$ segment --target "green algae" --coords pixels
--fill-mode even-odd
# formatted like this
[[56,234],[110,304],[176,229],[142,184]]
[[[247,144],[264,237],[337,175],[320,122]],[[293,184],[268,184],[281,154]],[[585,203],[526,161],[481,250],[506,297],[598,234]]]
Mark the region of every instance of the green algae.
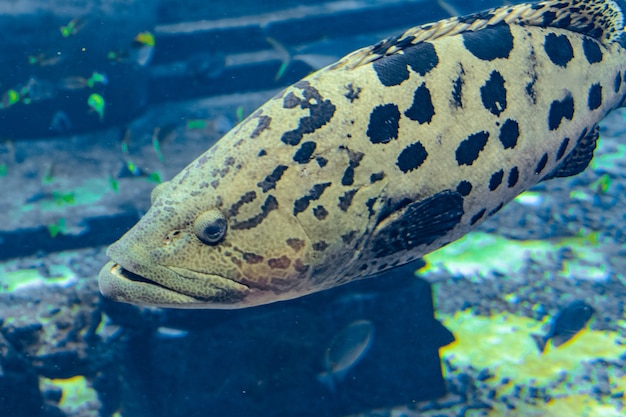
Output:
[[87,379],[83,375],[78,375],[73,377],[65,379],[51,379],[40,377],[40,389],[44,390],[51,387],[56,387],[61,389],[63,393],[58,406],[68,415],[78,415],[81,411],[85,411],[91,407],[98,407],[98,401],[97,392],[91,387]]
[[[503,398],[511,398],[517,390],[516,415],[535,416],[619,416],[623,415],[617,397],[610,399],[606,396],[598,398],[594,389],[598,381],[594,376],[586,373],[583,364],[599,360],[608,361],[614,360],[624,353],[624,339],[616,332],[585,329],[565,344],[556,349],[549,344],[544,354],[539,353],[531,335],[543,333],[548,319],[543,322],[507,313],[501,313],[489,317],[476,315],[470,311],[462,311],[452,315],[440,315],[439,319],[454,333],[456,341],[440,350],[442,357],[455,369],[487,369],[492,376],[484,381],[488,389],[494,389],[496,393],[493,401],[488,401],[493,408],[485,415],[492,416],[511,415]],[[626,376],[613,367],[608,367],[612,393],[623,393],[626,389]],[[537,399],[530,393],[531,389],[542,390],[549,396],[549,400]]]
[[28,287],[53,284],[55,285],[68,286],[74,284],[77,280],[76,274],[68,267],[64,265],[49,265],[49,271],[50,277],[45,277],[36,269],[19,269],[11,271],[8,267],[12,262],[0,264],[0,292],[11,292]]
[[609,258],[598,241],[598,234],[594,232],[579,236],[545,240],[530,240],[520,241],[481,232],[473,232],[458,240],[424,257],[427,265],[419,270],[420,275],[426,276],[439,274],[443,271],[476,279],[488,276],[490,272],[495,271],[504,274],[512,272],[519,272],[529,259],[540,260],[552,256],[556,256],[561,249],[568,248],[574,253],[572,258],[562,260],[562,266],[559,276],[575,276],[586,279],[599,280],[607,279],[610,273],[608,268]]

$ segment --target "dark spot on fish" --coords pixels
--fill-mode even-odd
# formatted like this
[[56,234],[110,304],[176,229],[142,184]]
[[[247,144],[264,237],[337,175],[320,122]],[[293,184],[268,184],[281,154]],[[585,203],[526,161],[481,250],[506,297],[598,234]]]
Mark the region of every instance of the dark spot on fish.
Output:
[[325,167],[328,161],[326,158],[320,156],[316,156],[315,159],[318,164],[321,168]]
[[592,64],[601,62],[603,58],[603,54],[597,41],[589,37],[583,37],[583,48],[584,54],[589,64]]
[[231,217],[235,217],[238,213],[240,208],[245,204],[249,203],[255,200],[257,196],[255,191],[250,191],[242,195],[238,201],[232,205],[228,211],[228,215]]
[[233,157],[229,156],[230,157],[226,157],[224,161],[224,165],[228,167],[229,166],[233,166],[235,162],[235,159]]
[[199,188],[202,189],[206,188],[210,185],[205,181],[199,184]]
[[359,189],[354,189],[352,190],[347,191],[343,194],[344,195],[339,197],[339,201],[338,206],[342,211],[346,212],[351,205],[354,196],[358,190]]
[[366,206],[368,209],[368,217],[370,217],[377,213],[375,211],[373,208],[377,200],[377,198],[371,198],[366,201]]
[[502,125],[500,129],[500,142],[505,149],[514,149],[517,144],[517,140],[519,137],[519,125],[516,121],[511,119],[507,119]]
[[312,246],[315,251],[324,251],[328,248],[328,244],[324,241],[323,240],[318,242],[313,243],[313,245]]
[[270,268],[275,269],[287,269],[291,264],[291,259],[284,255],[279,258],[274,258],[268,259],[267,263]]
[[548,11],[542,14],[543,20],[543,24],[542,22],[543,27],[548,27],[556,18],[556,13],[553,11]]
[[397,139],[399,126],[400,112],[398,108],[395,104],[390,103],[388,104],[376,106],[371,112],[367,131],[367,135],[372,143],[376,144],[389,142],[393,139]]
[[305,134],[312,133],[330,121],[334,114],[336,109],[335,105],[329,100],[324,100],[318,90],[311,86],[308,81],[300,81],[292,87],[301,89],[304,99],[300,99],[291,92],[285,97],[283,107],[289,109],[299,105],[301,109],[309,109],[309,115],[300,118],[298,128],[284,133],[281,139],[285,144],[295,146],[299,144]]
[[561,18],[561,19],[551,25],[554,27],[563,28],[569,28],[571,24],[571,15],[566,15],[562,17]]
[[244,252],[242,255],[245,262],[249,264],[254,264],[262,262],[264,260],[263,256],[261,256],[257,254],[248,252]]
[[433,44],[429,42],[422,42],[415,45],[413,45],[403,50],[406,61],[413,71],[421,76],[425,75],[438,65],[439,59]]
[[618,71],[615,78],[614,83],[614,92],[617,93],[618,93],[621,87],[622,81],[622,77],[620,72]]
[[557,161],[561,159],[564,155],[567,148],[569,144],[570,139],[566,137],[566,138],[563,139],[562,143],[561,143],[557,152],[556,159]]
[[476,133],[470,135],[460,143],[456,150],[456,158],[458,165],[472,165],[486,145],[488,141],[489,136],[488,132],[483,131]]
[[537,79],[536,73],[530,82],[526,85],[525,89],[526,93],[531,99],[534,105],[537,102],[536,97],[535,86]]
[[354,169],[352,166],[348,166],[344,172],[344,174],[341,181],[342,185],[347,186],[352,185],[354,181]]
[[354,169],[358,167],[364,155],[362,152],[357,152],[351,150],[345,146],[340,146],[339,149],[344,150],[348,152],[349,164],[345,171],[341,181],[342,185],[347,186],[352,185],[354,181]]
[[274,189],[277,183],[281,178],[283,174],[287,169],[289,167],[282,165],[278,165],[273,171],[270,175],[266,176],[263,181],[257,183],[257,186],[261,188],[264,193],[272,189]]
[[221,178],[223,178],[227,175],[230,170],[230,167],[227,166],[219,171],[219,174]]
[[[394,86],[399,85],[410,77],[407,65],[414,71],[423,76],[434,68],[438,64],[439,60],[434,47],[432,43],[426,42],[422,42],[416,45],[410,44],[408,40],[403,40],[404,44],[408,46],[402,50],[403,54],[397,53],[379,58],[372,63],[373,67],[381,83],[385,86]],[[389,47],[394,45],[387,40],[382,43],[374,46],[372,53],[377,53],[383,55]]]
[[294,205],[293,214],[296,215],[302,212],[307,209],[311,201],[319,199],[327,187],[331,186],[331,182],[322,183],[316,184],[311,188],[307,194],[294,201]]
[[516,186],[519,179],[519,168],[515,167],[511,168],[511,170],[509,173],[509,177],[507,180],[507,185],[510,189]]
[[240,268],[242,267],[242,263],[241,260],[234,256],[231,256],[230,259],[232,263],[236,265]]
[[286,240],[287,245],[291,247],[294,251],[299,252],[305,245],[305,241],[295,238],[290,238]]
[[472,217],[470,221],[470,225],[474,225],[480,220],[483,218],[486,212],[486,209],[482,208],[484,209],[481,210],[473,216]]
[[507,108],[507,92],[503,82],[505,82],[503,76],[497,71],[495,70],[491,72],[490,77],[480,89],[483,106],[493,114],[498,116]]
[[308,163],[311,159],[311,157],[316,148],[316,142],[309,141],[301,144],[300,148],[298,149],[293,157],[293,160],[301,164]]
[[381,181],[384,177],[385,175],[383,171],[376,173],[372,173],[370,176],[370,183],[372,184],[376,182]]
[[493,215],[503,208],[504,204],[502,201],[500,204],[488,213],[488,216],[492,216]]
[[508,58],[513,48],[513,36],[508,24],[502,23],[476,31],[467,31],[462,34],[465,47],[468,50],[476,57],[482,60],[491,61],[500,58]]
[[305,265],[302,261],[301,259],[296,259],[296,261],[294,263],[294,268],[297,272],[302,273],[304,273],[308,271],[309,267],[309,265]]
[[548,154],[546,153],[544,153],[537,165],[535,169],[535,174],[540,174],[544,169],[545,168],[548,161]]
[[493,173],[490,179],[489,186],[490,191],[494,191],[495,190],[499,187],[502,182],[504,175],[504,171],[505,170],[501,169],[498,171]]
[[574,52],[571,43],[566,35],[557,35],[553,33],[549,33],[545,38],[544,49],[550,60],[556,65],[565,68],[570,61],[574,58]]
[[589,88],[588,99],[588,108],[592,111],[599,108],[602,103],[602,86],[599,84],[594,84]]
[[272,119],[268,116],[264,115],[258,117],[258,123],[256,127],[250,136],[250,139],[253,139],[257,137],[265,130],[269,128]]
[[273,195],[268,195],[261,209],[261,213],[248,219],[247,220],[235,223],[230,226],[232,230],[241,230],[250,229],[255,227],[262,223],[263,220],[268,216],[271,211],[276,209],[279,207],[278,202]]
[[430,123],[435,114],[435,110],[432,101],[430,91],[423,82],[415,91],[412,106],[404,112],[404,115],[408,117],[412,120],[418,121],[421,124]]
[[460,68],[460,72],[453,84],[452,99],[452,105],[458,108],[463,108],[462,99],[462,89],[464,82],[464,78],[465,72],[463,67],[461,64]]
[[402,172],[406,173],[414,170],[418,168],[427,160],[428,154],[424,146],[418,141],[414,143],[409,145],[401,151],[397,159],[396,164]]
[[551,103],[549,113],[548,119],[548,123],[550,131],[556,130],[560,125],[564,118],[569,120],[573,120],[574,110],[574,101],[572,96],[569,94],[562,100],[556,100]]
[[322,205],[318,205],[313,209],[313,213],[316,218],[321,221],[325,219],[329,213]]
[[372,65],[382,85],[389,87],[399,85],[409,78],[409,71],[406,64],[405,58],[400,54],[394,54],[394,55],[382,57],[374,61]]
[[267,155],[267,154],[266,150],[263,149],[259,151],[258,156],[259,157],[261,157]]
[[351,83],[344,87],[348,90],[344,95],[345,97],[350,100],[351,103],[355,100],[359,99],[359,95],[362,90],[360,87],[354,87],[352,83]]
[[203,154],[198,160],[198,165],[203,165],[207,163],[211,158],[210,155],[206,154]]
[[341,235],[342,240],[344,244],[349,245],[353,241],[356,236],[357,232],[354,230],[351,231],[343,235]]
[[463,180],[457,185],[456,190],[460,195],[465,197],[466,196],[470,193],[472,189],[472,185],[469,181]]

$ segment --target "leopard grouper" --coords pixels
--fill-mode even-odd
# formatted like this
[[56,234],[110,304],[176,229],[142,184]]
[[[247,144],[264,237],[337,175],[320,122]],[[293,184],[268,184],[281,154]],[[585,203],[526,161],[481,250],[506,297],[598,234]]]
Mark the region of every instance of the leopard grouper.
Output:
[[107,250],[111,261],[103,267],[98,280],[102,294],[114,300],[156,306],[188,308],[238,308],[288,299],[330,288],[404,264],[439,248],[469,232],[523,191],[542,180],[579,174],[590,162],[598,135],[598,122],[626,100],[626,59],[622,10],[617,2],[604,0],[561,0],[508,6],[419,26],[355,52],[301,80],[268,101],[171,180],[154,188],[151,208],[137,224]]

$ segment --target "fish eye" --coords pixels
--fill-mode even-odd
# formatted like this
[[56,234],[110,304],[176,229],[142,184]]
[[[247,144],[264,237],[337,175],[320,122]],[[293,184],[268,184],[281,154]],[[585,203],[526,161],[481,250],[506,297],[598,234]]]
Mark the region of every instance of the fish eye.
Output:
[[203,213],[197,217],[194,223],[194,232],[200,241],[206,244],[214,245],[220,242],[225,236],[227,228],[227,221],[221,212],[216,210],[212,210]]
[[161,195],[165,187],[168,182],[163,182],[154,187],[151,193],[150,200],[151,198],[151,204],[155,204],[154,203],[159,196],[160,195]]

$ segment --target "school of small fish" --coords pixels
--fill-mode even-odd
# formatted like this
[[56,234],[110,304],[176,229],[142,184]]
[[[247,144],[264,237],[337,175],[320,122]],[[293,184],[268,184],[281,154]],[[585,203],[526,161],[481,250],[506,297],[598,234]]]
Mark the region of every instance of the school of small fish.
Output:
[[623,105],[626,94],[626,68],[623,15],[619,4],[611,0],[552,0],[503,7],[423,25],[354,52],[301,80],[268,101],[171,180],[154,188],[151,208],[135,226],[107,250],[111,261],[104,266],[98,279],[102,294],[114,300],[155,306],[189,308],[240,308],[289,299],[344,284],[412,261],[468,233],[520,193],[543,180],[574,175],[584,170],[591,160],[599,133],[598,124],[609,112]]

